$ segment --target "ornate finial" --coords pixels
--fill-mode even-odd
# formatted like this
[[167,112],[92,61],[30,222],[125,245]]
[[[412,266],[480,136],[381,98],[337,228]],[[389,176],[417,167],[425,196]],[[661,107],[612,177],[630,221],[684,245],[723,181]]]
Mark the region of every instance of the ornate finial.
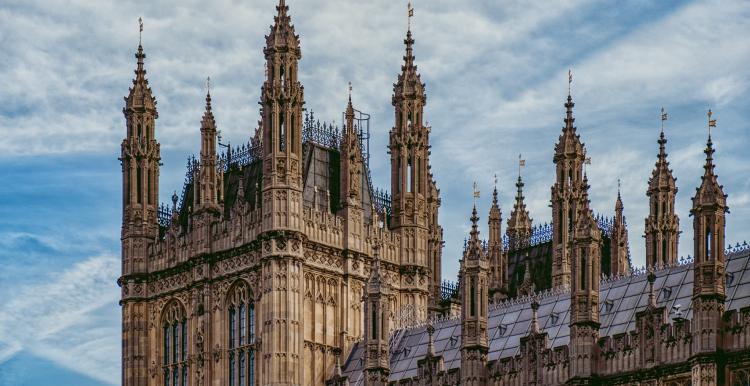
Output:
[[435,331],[435,329],[431,322],[426,326],[426,330],[428,334],[429,339],[428,341],[427,354],[431,356],[434,355],[434,342],[433,335]]
[[206,86],[207,94],[210,94],[210,76],[208,76],[206,80]]
[[474,207],[476,207],[476,199],[480,198],[480,192],[478,189],[478,185],[476,181],[474,181],[473,184],[473,191]]
[[519,159],[518,164],[518,175],[520,181],[521,173],[521,168],[525,166],[525,159],[522,159],[522,156],[519,152],[518,159]]
[[664,122],[668,119],[668,115],[665,110],[663,106],[661,109],[661,132],[663,135],[664,129]]
[[173,205],[172,209],[174,213],[175,212],[177,211],[177,205],[178,199],[179,199],[177,194],[176,191],[174,191],[172,197],[171,197]]
[[408,17],[407,28],[409,32],[410,30],[410,23],[411,19],[414,15],[414,10],[410,1],[408,4]]
[[591,159],[590,157],[586,157],[584,160],[584,176],[586,176],[586,165],[591,165]]
[[352,90],[352,84],[350,80],[348,83],[348,87],[349,95],[348,93],[349,99],[350,104],[351,102]]
[[649,267],[648,269],[648,273],[647,278],[649,285],[649,291],[648,300],[649,306],[653,307],[652,308],[656,306],[656,299],[654,289],[654,284],[656,277],[655,273],[653,271],[653,267]]
[[142,17],[139,17],[138,22],[139,20],[139,45],[141,45],[142,41],[142,34],[144,27],[142,19]]
[[617,180],[617,188],[618,186],[617,190],[618,198],[620,198],[621,188],[621,180],[619,177]]
[[570,98],[571,94],[571,88],[573,77],[572,70],[573,69],[569,68],[568,75],[568,95]]
[[716,119],[711,119],[711,118],[713,114],[711,109],[709,109],[707,114],[708,116],[708,137],[710,142],[711,136],[711,130],[712,126],[714,129],[716,126]]
[[539,332],[538,321],[538,312],[539,305],[536,294],[534,294],[532,298],[531,307],[532,313],[532,317],[531,321],[530,330],[533,333],[537,333]]

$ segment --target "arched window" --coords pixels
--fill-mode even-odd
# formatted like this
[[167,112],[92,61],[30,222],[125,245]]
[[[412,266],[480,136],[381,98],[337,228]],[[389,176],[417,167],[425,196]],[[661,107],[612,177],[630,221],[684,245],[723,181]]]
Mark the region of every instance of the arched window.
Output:
[[407,192],[412,192],[413,190],[413,178],[412,180],[413,172],[413,163],[411,157],[408,159],[407,170]]
[[571,239],[573,238],[573,210],[571,207],[568,211],[568,238]]
[[285,68],[284,64],[281,64],[279,68],[280,70],[280,80],[282,85],[284,85],[285,81]]
[[290,149],[292,153],[296,153],[297,151],[295,134],[296,130],[295,123],[295,117],[293,113],[290,118],[290,123],[289,127],[290,129]]
[[705,244],[706,256],[706,260],[712,260],[712,253],[711,249],[712,243],[712,235],[710,225],[706,230]]
[[174,301],[166,307],[162,319],[162,338],[163,342],[162,353],[162,362],[163,386],[188,386],[188,377],[187,354],[188,349],[187,332],[187,320],[185,310],[178,302]]
[[136,179],[137,195],[137,203],[140,204],[142,203],[142,191],[143,183],[142,179],[143,177],[142,168],[140,164],[137,167]]
[[250,290],[247,284],[239,281],[230,291],[227,300],[228,328],[229,332],[228,341],[228,362],[229,386],[249,386],[255,384],[255,306],[250,295]]
[[586,289],[586,284],[587,280],[586,275],[586,249],[582,248],[580,249],[581,257],[581,262],[580,273],[581,279],[580,283],[581,287],[581,291]]
[[417,193],[423,193],[422,191],[420,178],[422,167],[422,162],[421,158],[417,158],[417,165],[415,173],[416,185],[416,189]]
[[662,262],[665,266],[667,263],[667,240],[663,239],[662,240]]
[[558,211],[558,226],[556,230],[557,235],[557,239],[560,244],[563,240],[564,214],[562,208]]
[[150,168],[147,173],[147,202],[150,206],[153,202],[152,193],[152,172]]
[[475,316],[476,314],[476,295],[474,279],[470,277],[470,316]]
[[283,152],[284,150],[285,152],[286,129],[285,124],[284,113],[280,111],[279,116],[279,151]]
[[377,339],[377,325],[378,327],[377,309],[376,311],[377,304],[376,302],[372,302],[371,307],[371,337],[373,340]]

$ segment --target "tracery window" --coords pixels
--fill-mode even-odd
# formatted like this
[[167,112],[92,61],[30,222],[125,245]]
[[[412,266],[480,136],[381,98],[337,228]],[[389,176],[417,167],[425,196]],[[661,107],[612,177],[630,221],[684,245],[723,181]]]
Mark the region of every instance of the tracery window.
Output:
[[250,295],[250,290],[246,283],[240,282],[230,291],[227,301],[228,327],[229,332],[228,341],[228,358],[229,386],[250,386],[255,384],[255,305]]
[[750,370],[746,369],[739,369],[732,372],[730,384],[732,386],[750,386]]
[[162,362],[163,386],[188,386],[188,374],[187,353],[188,349],[187,334],[187,320],[185,310],[180,304],[175,301],[168,305],[162,318],[162,337],[163,341],[162,352]]

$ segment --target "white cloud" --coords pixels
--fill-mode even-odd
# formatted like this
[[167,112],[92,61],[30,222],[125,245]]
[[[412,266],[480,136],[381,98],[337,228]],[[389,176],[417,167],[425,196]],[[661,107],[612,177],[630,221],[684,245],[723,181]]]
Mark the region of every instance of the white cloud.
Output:
[[[15,295],[0,305],[0,364],[19,351],[26,350],[71,369],[107,383],[115,383],[111,374],[119,373],[120,352],[119,320],[113,323],[111,317],[119,299],[119,292],[115,282],[119,272],[119,259],[109,256],[88,258],[57,275],[50,275],[49,282],[35,283],[22,287]],[[102,317],[107,322],[102,324]]]

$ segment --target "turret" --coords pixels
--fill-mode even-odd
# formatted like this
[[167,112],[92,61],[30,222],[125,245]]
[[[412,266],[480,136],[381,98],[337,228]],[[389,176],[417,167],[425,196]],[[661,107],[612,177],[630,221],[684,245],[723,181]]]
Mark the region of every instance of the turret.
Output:
[[374,248],[374,261],[366,287],[366,293],[364,298],[365,332],[363,343],[365,352],[364,377],[366,386],[384,386],[388,384],[389,366],[389,346],[388,348],[390,326],[388,297],[390,293],[388,285],[380,271],[380,262],[379,251],[381,246],[376,244]]
[[[391,157],[391,173],[392,211],[389,224],[392,231],[400,236],[400,263],[403,277],[401,291],[408,294],[401,305],[412,305],[417,311],[417,319],[427,318],[427,307],[435,308],[436,303],[434,297],[437,293],[438,284],[434,274],[428,267],[436,268],[435,259],[439,241],[437,230],[427,214],[437,216],[435,204],[439,204],[431,195],[434,191],[434,182],[429,172],[429,140],[430,128],[424,124],[423,110],[426,103],[425,86],[422,82],[414,61],[412,31],[408,30],[404,42],[406,49],[400,74],[393,88],[392,104],[395,112],[395,123],[390,132],[388,149]],[[428,209],[428,196],[430,200]]]
[[524,201],[523,189],[524,185],[521,175],[519,166],[519,172],[517,181],[515,185],[517,189],[514,206],[507,223],[507,234],[509,246],[508,247],[509,251],[521,249],[529,246],[532,229],[532,220],[530,217]]
[[503,246],[501,225],[502,227],[502,214],[498,202],[498,194],[496,185],[493,191],[493,198],[489,213],[488,220],[489,239],[488,252],[490,263],[490,288],[489,286],[490,301],[495,303],[505,299],[507,292],[507,265],[505,252]]
[[487,328],[488,318],[488,286],[489,260],[483,249],[479,238],[477,209],[475,205],[471,216],[472,227],[467,247],[463,257],[460,282],[461,314],[461,385],[485,385],[487,381],[487,364],[488,342]]
[[121,162],[123,178],[123,220],[121,237],[122,241],[122,275],[145,272],[147,248],[158,235],[157,209],[160,162],[160,146],[155,137],[155,121],[158,117],[155,98],[149,86],[144,65],[145,54],[140,42],[136,54],[137,64],[133,84],[125,101],[123,112],[126,122],[126,135],[121,145]]
[[611,259],[611,271],[606,274],[615,275],[625,274],[630,271],[630,257],[627,226],[623,213],[624,207],[623,205],[618,180],[618,189],[617,198],[615,204],[615,217],[612,232],[610,261]]
[[[721,319],[724,310],[725,292],[725,270],[726,266],[725,251],[725,215],[728,211],[726,200],[727,195],[723,192],[723,188],[718,182],[713,161],[714,149],[710,131],[705,149],[706,159],[701,184],[696,190],[690,214],[693,218],[694,245],[693,316],[693,354],[698,355],[712,353],[721,349],[720,340]],[[711,113],[709,109],[709,131],[717,122],[711,119]],[[704,385],[701,381],[694,378],[693,384]],[[717,365],[711,371],[716,372]]]
[[555,153],[553,161],[556,166],[556,179],[551,189],[551,198],[553,229],[553,253],[552,282],[553,287],[570,285],[571,267],[571,258],[570,243],[573,237],[574,226],[577,222],[578,204],[582,184],[583,166],[586,159],[585,150],[574,125],[573,109],[574,105],[569,89],[567,100],[565,104],[566,111],[565,124],[555,148]]
[[[148,344],[148,303],[144,300],[146,283],[144,277],[148,270],[149,251],[159,235],[159,227],[157,217],[157,204],[159,197],[160,146],[155,137],[155,122],[157,118],[156,101],[149,86],[144,66],[145,54],[140,40],[136,54],[137,64],[133,84],[125,101],[123,112],[126,122],[126,135],[122,142],[120,160],[122,169],[123,189],[121,242],[122,260],[122,275],[117,283],[122,287],[122,361],[123,365],[121,383],[125,386],[145,385],[149,378],[149,367],[152,360]],[[143,31],[142,21],[139,29]]]
[[363,206],[362,202],[364,165],[360,145],[358,130],[354,125],[354,109],[352,104],[350,87],[349,100],[344,114],[345,118],[345,128],[342,136],[341,151],[340,192],[341,204],[339,212],[345,220],[344,225],[346,230],[345,249],[361,252],[364,235]]
[[206,104],[204,114],[201,123],[201,143],[199,176],[195,179],[196,185],[193,190],[195,195],[194,200],[196,212],[207,210],[217,213],[220,209],[219,204],[223,191],[223,173],[218,170],[216,146],[217,132],[215,120],[212,111],[210,90],[206,95]]
[[657,266],[670,265],[677,262],[679,234],[679,219],[675,212],[675,200],[678,189],[676,185],[676,179],[673,175],[668,162],[665,146],[667,142],[663,128],[663,122],[667,119],[667,115],[662,108],[662,128],[658,142],[659,150],[655,167],[649,180],[646,194],[649,198],[649,214],[645,221],[646,257],[646,266]]
[[572,265],[571,280],[571,307],[570,326],[571,330],[570,353],[571,362],[570,367],[570,379],[583,382],[595,376],[598,351],[597,341],[599,336],[599,286],[601,271],[601,232],[589,206],[587,179],[584,174],[582,190],[577,207],[578,213],[574,231],[571,254]]
[[[302,233],[303,224],[301,119],[304,102],[303,88],[298,79],[298,62],[301,58],[299,38],[295,33],[285,0],[279,0],[277,12],[263,51],[266,59],[266,78],[261,90],[262,162],[262,232],[263,248],[260,248],[261,271],[259,277],[264,278],[258,287],[264,289],[259,313],[261,322],[260,353],[257,367],[261,369],[258,384],[269,384],[279,386],[299,385],[303,383],[304,336],[303,331],[303,296],[304,260],[302,244],[305,237]],[[330,355],[324,364],[327,369],[334,364]]]

